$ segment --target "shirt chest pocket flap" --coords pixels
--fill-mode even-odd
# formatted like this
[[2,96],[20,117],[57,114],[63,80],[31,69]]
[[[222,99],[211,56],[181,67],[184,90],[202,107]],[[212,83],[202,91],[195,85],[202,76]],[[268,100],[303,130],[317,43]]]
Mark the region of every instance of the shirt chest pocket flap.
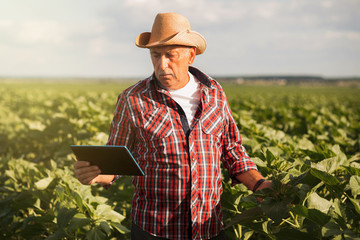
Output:
[[155,109],[154,109],[144,113],[143,118],[143,128],[145,132],[145,133],[151,140],[154,139],[162,138],[167,137],[171,135],[173,131],[172,122],[171,124],[170,114],[166,107],[160,107]]
[[208,106],[204,112],[204,113],[201,120],[203,133],[208,134],[215,135],[220,138],[222,134],[224,129],[224,122],[222,112],[219,108],[212,105],[213,106]]

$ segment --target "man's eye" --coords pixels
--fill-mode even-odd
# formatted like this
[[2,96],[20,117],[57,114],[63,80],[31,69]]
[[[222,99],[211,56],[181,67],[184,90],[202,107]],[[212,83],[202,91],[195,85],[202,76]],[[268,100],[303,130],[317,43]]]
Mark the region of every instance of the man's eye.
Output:
[[167,53],[167,57],[170,58],[176,58],[177,56],[177,54],[173,53]]

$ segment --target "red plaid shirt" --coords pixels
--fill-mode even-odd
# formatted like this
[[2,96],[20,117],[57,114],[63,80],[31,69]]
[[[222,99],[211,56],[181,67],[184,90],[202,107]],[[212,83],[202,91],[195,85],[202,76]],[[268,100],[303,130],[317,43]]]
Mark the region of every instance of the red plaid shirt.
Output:
[[172,239],[208,239],[218,235],[222,228],[222,213],[220,203],[222,189],[220,161],[227,168],[232,178],[241,173],[257,168],[241,144],[241,137],[231,113],[226,97],[220,85],[214,80],[192,66],[188,69],[200,81],[201,95],[201,100],[188,134],[183,131],[183,112],[172,98],[168,91],[159,87],[154,75],[132,86],[119,95],[115,115],[111,125],[108,145],[126,145],[132,153],[146,176],[132,178],[135,187],[131,213],[132,221],[146,232],[161,237]]

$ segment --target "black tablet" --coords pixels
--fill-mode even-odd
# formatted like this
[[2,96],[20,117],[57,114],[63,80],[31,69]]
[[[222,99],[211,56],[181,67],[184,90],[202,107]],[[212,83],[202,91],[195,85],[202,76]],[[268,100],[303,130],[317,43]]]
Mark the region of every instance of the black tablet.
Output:
[[91,162],[92,165],[96,165],[101,169],[101,174],[110,175],[122,175],[139,176],[143,176],[144,173],[126,146],[103,145],[99,146],[89,145],[72,145],[70,146],[76,157],[78,161],[86,161]]

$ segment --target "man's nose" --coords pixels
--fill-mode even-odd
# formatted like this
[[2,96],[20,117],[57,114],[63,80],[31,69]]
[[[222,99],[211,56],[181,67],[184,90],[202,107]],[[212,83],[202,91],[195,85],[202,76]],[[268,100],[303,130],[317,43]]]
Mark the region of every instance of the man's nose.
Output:
[[160,61],[160,65],[161,69],[166,69],[168,66],[168,61],[169,59],[167,57],[163,55],[162,57],[161,55]]

